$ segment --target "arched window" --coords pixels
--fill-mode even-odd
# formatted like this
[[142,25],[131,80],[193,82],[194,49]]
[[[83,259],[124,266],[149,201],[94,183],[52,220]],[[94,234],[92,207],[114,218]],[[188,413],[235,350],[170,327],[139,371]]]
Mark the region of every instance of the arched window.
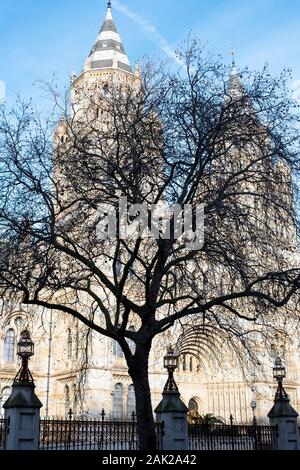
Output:
[[[136,346],[134,341],[130,339],[127,339],[127,342],[132,354],[136,353],[135,352]],[[135,327],[134,326],[130,326],[129,328],[129,332],[130,331],[134,332],[135,331]]]
[[113,418],[116,420],[121,420],[123,415],[123,389],[122,384],[119,383],[115,385],[113,395]]
[[67,332],[67,355],[69,359],[72,358],[72,336],[71,329],[68,329]]
[[190,372],[193,372],[193,358],[191,355],[189,363],[189,368]]
[[70,409],[71,402],[70,401],[70,390],[68,385],[65,385],[64,392],[64,398],[65,414],[66,418],[68,414],[68,413]]
[[189,408],[188,419],[190,423],[196,423],[199,417],[199,409],[197,401],[195,399],[191,399],[189,402],[188,407]]
[[187,370],[186,359],[186,354],[183,354],[182,359],[182,370],[185,371]]
[[11,387],[4,387],[1,392],[0,401],[0,415],[4,416],[4,410],[3,406],[4,404],[10,396],[11,392]]
[[76,325],[75,334],[75,355],[76,359],[78,359],[79,353],[79,332],[78,325]]
[[123,352],[121,347],[117,341],[113,340],[113,355],[118,358],[122,358],[123,356]]
[[18,332],[21,331],[23,325],[23,321],[22,317],[18,316],[15,320],[14,322],[16,326]]
[[73,384],[72,389],[73,408],[74,413],[76,413],[77,407],[77,389],[76,384]]
[[109,85],[107,84],[106,83],[103,87],[103,92],[104,96],[107,96],[109,93]]
[[3,358],[5,362],[12,362],[14,361],[15,353],[15,333],[13,329],[9,329],[6,333],[4,341],[4,351]]
[[192,411],[198,411],[196,412],[200,411],[198,409],[198,404],[195,399],[191,399],[189,402],[189,410]]
[[136,405],[135,392],[134,385],[129,385],[128,389],[127,402],[127,416],[128,420],[131,420],[132,418],[133,413],[137,412],[136,411]]

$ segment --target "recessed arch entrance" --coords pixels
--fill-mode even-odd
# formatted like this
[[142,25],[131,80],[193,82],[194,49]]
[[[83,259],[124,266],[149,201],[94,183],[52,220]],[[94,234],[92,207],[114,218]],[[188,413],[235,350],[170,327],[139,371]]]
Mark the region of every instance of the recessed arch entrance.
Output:
[[192,397],[189,401],[188,406],[189,410],[188,415],[188,422],[192,424],[198,421],[199,419],[201,408],[201,402],[199,398],[197,397]]

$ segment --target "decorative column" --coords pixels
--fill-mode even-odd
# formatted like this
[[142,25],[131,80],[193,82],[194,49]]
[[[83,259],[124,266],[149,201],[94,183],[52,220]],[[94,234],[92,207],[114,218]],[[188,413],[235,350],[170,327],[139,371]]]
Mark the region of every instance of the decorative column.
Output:
[[164,366],[168,371],[168,379],[162,394],[163,398],[155,410],[157,417],[157,422],[164,423],[164,429],[162,442],[163,450],[188,450],[189,448],[188,423],[187,418],[188,409],[181,399],[177,385],[174,379],[174,372],[178,365],[178,358],[174,353],[173,347],[169,346],[167,354],[164,358]]
[[268,415],[271,425],[277,425],[278,429],[278,450],[300,450],[300,441],[297,420],[298,414],[294,408],[290,404],[289,398],[283,386],[283,379],[286,377],[285,368],[282,364],[281,359],[278,357],[275,362],[275,365],[273,369],[273,375],[278,383],[278,387],[275,396],[274,404]]
[[28,368],[28,360],[34,353],[34,345],[27,329],[21,333],[17,348],[17,352],[23,361],[20,369],[14,380],[12,387],[12,391],[10,396],[3,406],[5,410],[5,417],[9,420],[6,444],[6,450],[37,450],[39,442],[40,409],[42,404],[34,392],[35,387],[33,378]]

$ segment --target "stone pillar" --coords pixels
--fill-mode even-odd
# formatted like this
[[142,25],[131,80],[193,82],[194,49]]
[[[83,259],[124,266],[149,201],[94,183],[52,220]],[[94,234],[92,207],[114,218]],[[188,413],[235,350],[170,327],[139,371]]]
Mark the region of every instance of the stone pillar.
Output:
[[277,440],[278,446],[278,450],[300,450],[300,444],[298,426],[297,422],[298,414],[295,410],[290,404],[288,398],[283,398],[275,401],[274,405],[268,414],[268,417],[271,425],[278,425],[278,436]]
[[155,410],[157,417],[157,422],[164,422],[164,429],[162,442],[163,448],[162,450],[189,450],[189,445],[188,424],[187,417],[188,409],[181,399],[179,391],[163,391],[163,398]]
[[10,396],[3,406],[5,410],[5,417],[9,419],[7,439],[6,442],[6,450],[38,450],[39,438],[40,412],[42,404],[34,392],[35,387],[33,383],[22,383],[14,382],[12,386],[12,391]]

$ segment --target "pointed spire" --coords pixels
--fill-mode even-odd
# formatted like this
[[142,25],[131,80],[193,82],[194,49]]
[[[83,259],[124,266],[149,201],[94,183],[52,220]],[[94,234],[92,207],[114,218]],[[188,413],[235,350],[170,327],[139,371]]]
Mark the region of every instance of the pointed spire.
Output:
[[106,17],[89,56],[86,61],[84,69],[87,70],[95,69],[118,68],[128,72],[132,72],[128,58],[125,51],[119,34],[116,27],[112,14],[112,8],[111,1],[107,1],[107,12]]
[[227,94],[232,98],[239,98],[243,96],[244,94],[244,90],[236,64],[235,60],[235,56],[236,52],[233,50],[231,50],[232,60],[232,65],[229,82],[228,81]]
[[232,62],[231,77],[233,76],[237,76],[238,74],[238,72],[235,61],[235,56],[236,52],[233,48],[231,51],[232,58]]
[[112,5],[110,0],[109,0],[107,4],[107,12],[106,19],[108,19],[113,20],[112,13]]

